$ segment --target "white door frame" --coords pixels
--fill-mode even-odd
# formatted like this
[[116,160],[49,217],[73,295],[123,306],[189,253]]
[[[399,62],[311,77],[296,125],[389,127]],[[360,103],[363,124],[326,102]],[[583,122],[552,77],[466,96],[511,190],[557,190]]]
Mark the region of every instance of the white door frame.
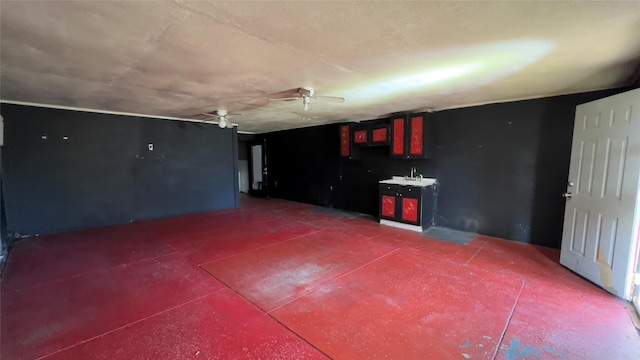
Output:
[[[639,317],[640,315],[640,229],[638,229],[638,233],[637,237],[636,242],[635,274],[632,275],[633,282],[632,297],[632,302]],[[639,190],[636,208],[640,208],[640,190]]]

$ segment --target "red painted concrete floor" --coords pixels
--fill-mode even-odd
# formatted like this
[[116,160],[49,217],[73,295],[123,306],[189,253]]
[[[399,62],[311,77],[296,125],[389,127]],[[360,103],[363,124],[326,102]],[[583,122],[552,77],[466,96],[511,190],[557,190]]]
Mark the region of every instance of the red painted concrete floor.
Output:
[[314,211],[315,207],[286,201],[244,198],[242,208],[21,240],[14,247],[1,282],[1,359],[378,359],[640,359],[640,338],[625,308],[624,303],[558,265],[559,251],[481,236],[464,246],[426,238],[419,234],[378,225],[370,219],[348,219]]

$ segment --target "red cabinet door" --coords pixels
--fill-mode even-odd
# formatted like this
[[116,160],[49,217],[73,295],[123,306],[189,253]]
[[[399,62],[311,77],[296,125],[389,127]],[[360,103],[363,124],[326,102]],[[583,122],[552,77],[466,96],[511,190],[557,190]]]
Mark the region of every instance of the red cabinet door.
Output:
[[379,143],[387,143],[388,141],[388,127],[384,127],[382,128],[373,129],[372,134],[372,141],[374,144]]
[[367,130],[356,130],[358,131],[354,131],[354,143],[359,144],[367,144],[368,141],[367,136]]
[[402,198],[402,212],[401,216],[402,220],[407,222],[418,223],[419,213],[419,200],[414,198],[408,198],[404,197],[406,198]]
[[390,218],[394,218],[396,215],[396,198],[395,196],[387,195],[382,195],[382,216]]
[[397,156],[401,156],[405,155],[405,118],[396,118],[392,120],[393,131],[392,150],[392,155]]
[[391,119],[391,157],[407,159],[429,158],[429,138],[431,133],[430,129],[431,125],[425,114],[419,115],[409,115],[409,117],[396,117]]
[[340,128],[340,152],[341,156],[346,157],[347,157],[351,156],[350,141],[350,125],[341,125]]
[[410,148],[409,155],[414,156],[422,156],[424,152],[423,136],[424,127],[423,129],[424,123],[422,116],[411,117],[410,132]]

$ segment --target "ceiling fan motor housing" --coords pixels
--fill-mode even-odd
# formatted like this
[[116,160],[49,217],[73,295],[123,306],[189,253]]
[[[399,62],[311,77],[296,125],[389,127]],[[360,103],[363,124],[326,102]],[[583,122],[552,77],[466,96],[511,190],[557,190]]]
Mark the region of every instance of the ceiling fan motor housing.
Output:
[[299,94],[303,97],[313,97],[314,95],[314,90],[313,88],[309,88],[303,87],[299,89]]

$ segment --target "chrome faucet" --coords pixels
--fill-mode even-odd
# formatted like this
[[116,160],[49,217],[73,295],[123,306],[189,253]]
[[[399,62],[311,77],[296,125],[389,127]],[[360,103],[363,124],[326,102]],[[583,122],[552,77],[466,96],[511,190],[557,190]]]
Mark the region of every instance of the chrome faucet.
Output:
[[410,178],[414,179],[413,178],[415,177],[416,169],[415,167],[412,167],[410,171]]

